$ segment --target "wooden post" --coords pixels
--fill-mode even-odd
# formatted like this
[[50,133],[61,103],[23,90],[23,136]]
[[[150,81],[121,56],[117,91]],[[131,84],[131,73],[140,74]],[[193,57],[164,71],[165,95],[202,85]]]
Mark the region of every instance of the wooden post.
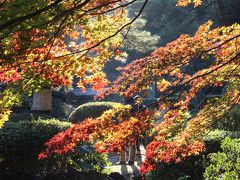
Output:
[[33,101],[31,109],[33,111],[51,111],[52,109],[52,94],[51,89],[43,89],[38,92],[35,92],[33,95]]

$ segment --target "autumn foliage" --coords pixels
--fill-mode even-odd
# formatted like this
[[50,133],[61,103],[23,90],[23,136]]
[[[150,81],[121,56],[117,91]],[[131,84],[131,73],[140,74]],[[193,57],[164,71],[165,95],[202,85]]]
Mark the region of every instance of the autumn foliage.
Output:
[[48,87],[71,86],[73,76],[77,76],[79,80],[78,86],[84,90],[86,85],[90,84],[93,89],[99,89],[105,87],[108,83],[105,73],[102,71],[105,63],[111,59],[125,58],[126,54],[118,50],[122,42],[123,34],[120,33],[122,29],[133,23],[127,17],[127,12],[126,7],[128,2],[120,0],[115,1],[111,0],[87,0],[83,1],[67,0],[66,1],[58,0],[54,1],[46,0],[29,1],[27,5],[23,0],[15,1],[1,1],[0,6],[0,81],[11,94],[16,94],[14,98],[5,96],[4,100],[0,95],[0,114],[3,113],[4,118],[7,113],[1,107],[9,110],[12,105],[18,103],[12,99],[21,99],[20,93],[30,93],[39,89]]
[[128,105],[120,105],[115,105],[114,109],[111,109],[104,112],[103,115],[95,119],[89,118],[78,124],[73,125],[73,126],[65,131],[60,133],[55,136],[48,142],[45,144],[48,146],[47,150],[39,155],[39,159],[47,157],[54,153],[59,154],[63,154],[72,151],[77,145],[87,143],[95,143],[95,147],[97,151],[101,153],[113,152],[117,152],[125,150],[125,144],[131,144],[135,143],[137,137],[141,136],[145,132],[146,134],[149,130],[149,125],[152,124],[152,112],[146,111],[134,113],[131,112],[131,107]]
[[[162,95],[157,103],[159,108],[156,110],[161,112],[162,121],[158,124],[154,126],[153,119],[153,113],[149,111],[142,112],[125,119],[116,111],[107,111],[99,118],[92,120],[89,119],[56,136],[47,143],[47,151],[40,155],[41,158],[53,153],[61,154],[73,149],[77,143],[82,143],[85,141],[90,141],[95,143],[96,150],[100,152],[119,151],[123,149],[125,142],[130,143],[134,142],[134,138],[142,135],[145,130],[150,129],[156,134],[152,142],[147,146],[146,153],[146,159],[141,168],[143,173],[153,170],[158,162],[179,162],[189,156],[198,154],[204,150],[203,135],[209,131],[211,124],[224,116],[231,108],[240,103],[240,94],[239,90],[240,80],[239,76],[240,72],[239,63],[240,47],[240,25],[236,24],[226,27],[212,28],[213,23],[210,21],[202,25],[193,36],[183,34],[176,40],[169,43],[165,46],[157,49],[150,55],[142,59],[138,59],[121,69],[121,76],[114,82],[112,86],[104,95],[119,93],[123,96],[130,97],[139,92],[146,92],[152,84],[156,83],[159,91]],[[203,88],[210,87],[221,87],[227,86],[225,93],[222,97],[211,99],[196,113],[190,113],[189,104]],[[208,61],[210,58],[212,61],[209,67],[191,74],[185,73],[182,67],[187,65],[192,61]],[[203,1],[189,1],[179,0],[178,6],[185,6],[193,2],[196,6],[200,5]],[[118,120],[117,124],[114,123],[117,118]]]
[[[146,159],[141,168],[143,173],[153,170],[158,162],[179,162],[189,156],[197,154],[204,150],[203,135],[209,131],[212,123],[222,118],[231,108],[240,103],[240,67],[240,24],[234,24],[230,26],[214,28],[213,22],[209,21],[199,27],[194,36],[183,34],[177,39],[157,49],[145,58],[136,60],[121,69],[121,75],[103,95],[105,96],[117,93],[125,97],[130,97],[140,92],[145,93],[155,83],[161,96],[156,103],[162,119],[160,123],[154,126],[154,112],[148,110],[132,113],[129,106],[120,106],[114,109],[105,111],[101,117],[94,119],[87,119],[58,134],[46,143],[47,149],[39,155],[39,159],[47,157],[52,154],[63,154],[73,150],[78,144],[93,143],[97,151],[102,153],[122,151],[126,144],[134,143],[137,137],[143,137],[143,134],[155,134],[153,141],[146,148]],[[84,89],[86,84],[92,85],[94,89],[102,88],[108,84],[102,69],[107,61],[114,57],[125,56],[118,49],[122,42],[122,36],[119,32],[132,23],[128,21],[126,7],[128,3],[123,0],[117,1],[109,0],[85,1],[75,4],[70,0],[64,2],[60,0],[55,2],[59,5],[51,12],[54,16],[48,22],[41,22],[50,14],[44,13],[40,16],[38,24],[29,28],[28,21],[24,21],[20,28],[16,26],[13,33],[7,22],[0,27],[1,32],[0,65],[1,82],[20,84],[21,90],[26,91],[36,86],[51,85],[49,86],[71,85],[71,77],[76,74],[80,79],[78,86]],[[202,89],[209,87],[221,87],[226,86],[223,96],[211,99],[196,113],[191,112],[190,103]],[[206,68],[198,71],[193,74],[187,74],[183,69],[192,61],[206,61],[211,60],[210,65]],[[185,6],[192,4],[196,7],[202,4],[204,0],[179,0],[177,6]],[[0,8],[6,11],[10,9],[15,1],[6,1]],[[52,1],[44,1],[47,8],[51,5]],[[17,24],[19,19],[9,19]],[[30,17],[29,22],[32,23],[35,19]],[[41,27],[44,23],[49,25]]]
[[[62,85],[64,86],[71,85],[71,80],[73,75],[77,75],[80,79],[79,86],[83,87],[88,82],[96,88],[100,88],[106,85],[107,82],[102,69],[105,63],[111,58],[117,55],[121,56],[121,51],[113,51],[121,45],[121,34],[116,33],[127,23],[126,10],[120,6],[121,2],[108,0],[102,1],[92,1],[76,2],[69,0],[63,2],[59,1],[59,6],[51,11],[38,15],[39,21],[35,20],[34,25],[30,22],[36,17],[29,18],[30,23],[23,22],[21,28],[16,27],[14,32],[7,26],[9,22],[15,23],[18,19],[12,19],[7,13],[3,14],[3,19],[7,18],[11,20],[4,23],[1,27],[5,25],[5,29],[1,29],[1,55],[0,59],[1,65],[0,73],[2,82],[7,83],[18,81],[22,83],[26,83],[30,89],[28,84],[35,85],[49,84],[55,87]],[[12,12],[15,1],[10,1],[2,4],[1,9],[6,12]],[[23,7],[20,6],[20,14],[24,17]],[[45,6],[52,6],[51,1],[46,1]],[[52,12],[56,17],[49,16]],[[42,20],[49,17],[50,21]],[[111,10],[115,13],[106,13]],[[10,34],[5,33],[10,30]]]
[[[122,69],[122,74],[107,93],[119,92],[124,96],[131,96],[140,91],[146,92],[150,85],[156,83],[158,89],[162,96],[158,102],[159,109],[162,113],[163,121],[154,128],[157,134],[152,142],[148,145],[146,153],[146,159],[142,167],[143,173],[153,169],[155,164],[160,161],[165,162],[178,162],[190,155],[197,154],[204,150],[204,144],[202,140],[203,135],[208,132],[213,122],[221,118],[235,105],[240,103],[239,94],[240,96],[239,87],[240,84],[239,77],[240,70],[239,65],[240,53],[239,49],[240,41],[240,24],[235,24],[228,27],[222,27],[211,30],[212,22],[209,21],[201,26],[193,37],[186,35],[182,35],[176,40],[156,50],[148,57],[134,61]],[[205,106],[196,114],[190,114],[189,104],[203,88],[210,87],[222,87],[227,86],[225,94],[220,98],[209,100]],[[191,75],[184,72],[182,67],[187,65],[193,60],[199,60],[204,61],[210,59],[214,59],[210,66]]]

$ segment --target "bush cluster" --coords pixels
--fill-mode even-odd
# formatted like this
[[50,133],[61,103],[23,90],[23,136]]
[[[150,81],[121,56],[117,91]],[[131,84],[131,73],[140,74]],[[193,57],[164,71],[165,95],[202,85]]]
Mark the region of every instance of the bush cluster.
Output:
[[[43,173],[46,171],[50,172],[57,170],[58,166],[62,166],[61,161],[64,162],[62,157],[46,159],[47,160],[38,161],[38,154],[45,149],[44,143],[52,137],[59,132],[64,130],[68,128],[71,124],[67,122],[61,122],[54,119],[48,120],[28,121],[10,122],[6,123],[4,127],[0,131],[0,156],[1,160],[0,165],[1,176],[9,178],[11,175],[15,176],[20,174],[24,177],[31,177],[39,173]],[[18,178],[21,179],[21,177]]]
[[72,112],[69,116],[69,121],[73,123],[77,123],[82,121],[87,118],[95,118],[101,116],[104,111],[114,108],[115,104],[116,105],[120,103],[112,102],[92,102],[88,103],[81,105]]
[[204,172],[204,177],[209,180],[221,179],[224,180],[233,180],[240,179],[240,139],[232,139],[228,137],[222,141],[221,147],[222,151],[222,152],[213,153],[209,155],[211,164],[207,167],[205,173]]
[[[47,119],[47,120],[8,122],[0,131],[0,175],[6,179],[19,179],[34,178],[37,174],[41,177],[57,177],[62,176],[63,178],[69,174],[73,173],[77,176],[78,171],[79,172],[86,172],[90,170],[94,170],[94,172],[101,172],[107,164],[107,160],[106,156],[94,152],[94,148],[90,145],[80,145],[74,149],[74,151],[62,156],[52,156],[46,159],[38,160],[38,154],[45,149],[44,143],[46,142],[56,134],[70,127],[71,123],[67,122],[62,122],[55,119]],[[85,174],[81,173],[81,177]],[[67,175],[66,172],[70,173]]]
[[223,117],[220,121],[216,121],[218,122],[212,126],[214,126],[219,129],[229,131],[240,131],[240,106],[238,106],[240,105],[236,106],[229,111],[230,112],[226,114],[225,117]]
[[[104,155],[94,152],[94,149],[91,144],[80,145],[71,152],[65,155],[59,156],[55,155],[43,160],[38,160],[38,154],[47,148],[43,145],[55,135],[71,126],[71,122],[65,122],[54,119],[49,119],[49,115],[34,113],[18,113],[11,115],[10,119],[0,131],[0,177],[4,179],[33,179],[37,176],[46,179],[51,179],[55,178],[66,179],[71,176],[73,179],[87,177],[87,176],[95,173],[99,180],[106,176],[97,172],[102,172],[108,163],[106,155]],[[103,108],[109,109],[114,107],[114,103],[108,102],[104,103],[89,103],[98,108],[89,112],[89,109],[82,108],[83,111],[80,117],[85,115],[85,111],[90,115],[99,110],[98,114],[100,115],[105,109]],[[90,171],[91,169],[91,173],[83,173]]]
[[27,121],[42,120],[46,119],[50,119],[53,118],[49,115],[47,115],[43,113],[31,113],[26,112],[22,113],[14,113],[10,115],[9,121],[12,122]]

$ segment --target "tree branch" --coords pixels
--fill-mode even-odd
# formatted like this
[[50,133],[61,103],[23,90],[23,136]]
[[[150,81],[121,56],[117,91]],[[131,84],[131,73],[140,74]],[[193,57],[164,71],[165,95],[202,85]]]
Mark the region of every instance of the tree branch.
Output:
[[240,52],[238,53],[232,58],[226,62],[211,70],[203,74],[199,75],[196,76],[186,81],[181,84],[180,85],[180,86],[170,93],[162,98],[161,98],[158,100],[152,103],[148,104],[148,106],[150,106],[158,103],[164,100],[174,94],[179,90],[179,87],[185,86],[191,82],[192,81],[201,77],[207,76],[208,75],[223,67],[228,64],[235,60],[236,58],[240,56]]
[[38,15],[46,11],[47,11],[60,3],[63,0],[56,0],[55,2],[45,7],[30,14],[23,16],[17,18],[9,21],[5,23],[0,25],[0,31],[1,31],[8,28],[8,27],[13,25],[17,23],[21,23]]
[[103,39],[94,45],[89,47],[89,48],[84,49],[79,51],[76,51],[71,53],[56,57],[57,58],[65,57],[68,56],[81,53],[87,51],[96,47],[100,45],[106,41],[106,40],[110,39],[115,36],[128,26],[130,25],[140,16],[148,1],[149,0],[145,0],[145,1],[138,14],[129,22],[124,25],[114,33],[106,38]]

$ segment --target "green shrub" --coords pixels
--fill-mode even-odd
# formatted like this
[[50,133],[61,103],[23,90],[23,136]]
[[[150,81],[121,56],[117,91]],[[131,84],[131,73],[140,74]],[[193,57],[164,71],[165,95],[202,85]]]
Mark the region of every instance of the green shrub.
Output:
[[206,136],[205,134],[204,140],[207,142],[213,141],[217,141],[221,142],[223,140],[227,137],[236,138],[240,138],[240,131],[230,131],[218,130],[219,129],[209,132]]
[[43,119],[47,119],[51,118],[51,116],[44,114],[35,113],[31,113],[25,112],[27,113],[14,113],[10,115],[9,121],[13,122],[24,121],[30,121]]
[[[30,176],[35,174],[42,170],[43,172],[45,168],[50,168],[50,171],[56,167],[58,162],[55,158],[55,162],[51,159],[40,161],[39,162],[37,158],[39,153],[44,150],[44,143],[52,137],[59,132],[64,130],[68,128],[71,124],[67,122],[61,122],[57,120],[53,119],[49,120],[27,121],[11,122],[6,123],[4,127],[0,131],[0,153],[1,163],[0,161],[1,169],[1,175],[5,174],[6,172],[11,173],[11,172],[24,174]],[[45,167],[48,165],[50,167]]]
[[69,121],[73,123],[75,123],[83,121],[85,119],[90,117],[95,118],[101,116],[102,113],[107,110],[110,109],[114,108],[115,104],[116,105],[120,103],[112,102],[91,102],[89,103],[88,103],[81,105],[72,112],[69,117]]
[[219,130],[215,130],[210,132],[206,135],[205,134],[204,140],[206,145],[208,149],[209,154],[210,153],[215,152],[217,152],[221,150],[221,141],[225,139],[227,137],[236,138],[240,138],[240,131],[229,131]]
[[47,120],[27,121],[11,122],[6,123],[4,127],[0,131],[0,177],[4,177],[4,179],[15,179],[15,177],[19,177],[16,179],[29,179],[34,177],[38,174],[43,177],[48,176],[52,176],[70,171],[86,171],[90,170],[101,171],[106,164],[106,156],[95,153],[93,147],[90,145],[82,145],[75,148],[74,151],[63,156],[52,156],[46,159],[38,160],[38,154],[45,149],[44,143],[46,142],[56,134],[70,127],[71,123],[67,122],[63,122],[53,119]]
[[222,141],[221,147],[222,151],[223,152],[219,152],[210,154],[210,160],[211,164],[206,168],[204,175],[205,178],[211,180],[216,180],[220,179],[225,180],[233,180],[240,179],[240,139],[232,139],[228,137]]
[[226,114],[227,115],[215,124],[214,123],[213,127],[223,130],[230,131],[240,131],[240,106],[237,106],[233,108],[230,112]]

